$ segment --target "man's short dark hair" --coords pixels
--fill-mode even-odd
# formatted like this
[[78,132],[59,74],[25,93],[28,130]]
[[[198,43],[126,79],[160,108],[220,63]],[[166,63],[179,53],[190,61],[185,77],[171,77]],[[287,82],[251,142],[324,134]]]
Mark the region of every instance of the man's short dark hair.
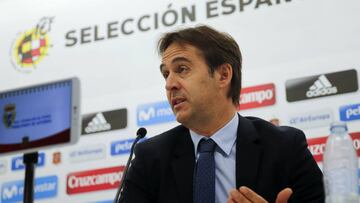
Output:
[[214,29],[207,26],[202,25],[197,27],[191,28],[187,28],[167,33],[159,40],[158,45],[159,54],[163,54],[165,51],[171,44],[176,43],[182,45],[186,44],[191,45],[199,49],[205,60],[209,68],[209,71],[212,75],[219,66],[225,63],[231,64],[233,72],[233,76],[231,80],[231,85],[230,89],[228,93],[228,97],[231,97],[234,104],[237,105],[239,104],[239,99],[241,87],[241,76],[242,58],[240,50],[238,45],[234,39],[228,34],[219,32]]

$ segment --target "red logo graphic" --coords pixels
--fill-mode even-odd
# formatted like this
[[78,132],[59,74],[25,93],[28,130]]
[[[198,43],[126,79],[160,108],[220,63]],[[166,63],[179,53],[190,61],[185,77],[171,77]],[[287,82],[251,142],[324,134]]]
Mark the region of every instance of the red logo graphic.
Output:
[[116,188],[120,185],[121,180],[125,166],[121,166],[119,167],[115,167],[99,169],[79,172],[71,173],[67,176],[67,194],[72,194],[88,192],[94,191],[111,189]]
[[273,83],[268,83],[270,84],[267,84],[255,86],[244,88],[242,88],[240,96],[240,104],[238,108],[238,110],[242,110],[267,106],[275,104],[275,87]]
[[53,155],[53,164],[55,164],[56,165],[61,163],[61,152],[54,152]]
[[[321,162],[323,159],[323,154],[325,151],[325,146],[328,136],[323,136],[325,137],[322,137],[310,139],[307,140],[308,146],[309,151],[311,152],[314,158],[317,162]],[[353,140],[353,144],[357,152],[358,157],[360,157],[360,132],[355,132],[357,133],[350,133],[350,135]]]

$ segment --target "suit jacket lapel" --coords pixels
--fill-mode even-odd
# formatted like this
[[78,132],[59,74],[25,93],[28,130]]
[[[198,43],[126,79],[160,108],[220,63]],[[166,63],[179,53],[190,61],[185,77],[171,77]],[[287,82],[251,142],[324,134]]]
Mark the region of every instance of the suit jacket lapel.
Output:
[[236,151],[236,184],[238,189],[241,186],[245,186],[249,187],[254,190],[256,190],[257,176],[258,168],[260,163],[261,155],[262,157],[262,152],[260,144],[260,139],[258,135],[254,125],[247,119],[239,115],[239,122],[237,134]]
[[192,190],[193,186],[193,174],[195,162],[195,155],[193,143],[191,139],[189,131],[187,128],[183,127],[177,133],[175,142],[176,142],[173,153],[172,167],[175,178],[176,184],[176,188],[179,193],[181,202],[192,202],[193,192]]

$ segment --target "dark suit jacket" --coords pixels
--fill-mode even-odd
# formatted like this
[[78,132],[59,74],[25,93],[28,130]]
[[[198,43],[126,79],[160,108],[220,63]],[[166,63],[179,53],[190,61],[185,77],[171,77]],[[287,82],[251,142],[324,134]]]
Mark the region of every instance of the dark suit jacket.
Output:
[[[293,194],[290,202],[308,203],[313,202],[324,202],[324,195],[322,174],[307,147],[305,136],[302,131],[289,127],[277,127],[259,118],[239,116],[239,121],[236,146],[236,187],[247,186],[270,202],[274,202],[279,191],[287,187],[293,188]],[[138,144],[135,151],[136,156],[131,165],[120,202],[131,203],[192,203],[193,173],[195,162],[194,147],[188,129],[183,126],[178,126],[170,130]]]

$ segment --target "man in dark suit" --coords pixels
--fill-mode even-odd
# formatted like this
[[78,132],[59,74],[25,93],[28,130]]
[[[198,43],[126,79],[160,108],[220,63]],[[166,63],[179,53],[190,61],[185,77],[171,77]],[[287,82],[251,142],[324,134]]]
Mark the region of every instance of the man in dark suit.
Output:
[[199,203],[210,202],[214,203],[259,202],[324,202],[324,196],[322,174],[307,147],[305,136],[301,131],[290,127],[277,127],[266,121],[253,117],[242,117],[237,113],[241,83],[241,54],[237,43],[228,35],[217,31],[206,26],[193,27],[165,34],[159,42],[159,50],[162,57],[161,72],[165,79],[167,96],[177,120],[181,125],[138,144],[135,152],[136,156],[132,163],[124,188],[120,202],[131,203]]

